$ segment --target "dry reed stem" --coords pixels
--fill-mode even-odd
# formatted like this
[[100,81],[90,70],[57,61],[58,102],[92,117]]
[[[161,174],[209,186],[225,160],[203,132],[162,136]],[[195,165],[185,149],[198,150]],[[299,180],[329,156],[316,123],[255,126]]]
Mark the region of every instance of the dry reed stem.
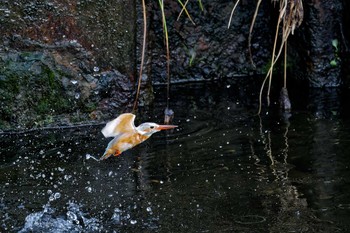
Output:
[[137,90],[133,108],[132,112],[135,112],[137,106],[140,89],[141,85],[142,75],[144,63],[145,49],[146,45],[147,27],[146,9],[145,0],[142,0],[143,19],[143,41],[142,48],[141,61],[139,73],[139,77]]
[[255,24],[255,22],[258,12],[260,5],[262,1],[263,0],[259,0],[257,3],[257,4],[253,18],[250,27],[248,39],[248,45],[249,55],[250,61],[254,68],[256,67],[254,62],[252,58],[251,45],[252,31]]
[[[302,0],[280,0],[280,12],[278,20],[277,25],[274,44],[271,62],[271,65],[267,74],[262,84],[259,95],[259,103],[258,116],[261,112],[262,102],[262,94],[267,78],[269,78],[269,82],[267,94],[267,101],[269,107],[270,102],[269,98],[271,86],[272,78],[273,68],[280,56],[284,46],[285,48],[285,58],[284,81],[284,86],[286,89],[286,65],[287,53],[286,55],[287,49],[287,41],[291,32],[293,34],[294,30],[300,25],[303,19],[303,9]],[[282,36],[281,44],[278,51],[277,55],[275,54],[278,35],[279,27],[281,21],[283,22],[282,29],[283,29]]]
[[163,30],[165,37],[166,52],[167,68],[167,108],[169,107],[170,91],[170,56],[169,43],[167,26],[164,7],[164,1],[162,0],[160,0],[158,1],[161,9],[162,16]]
[[237,6],[240,1],[241,0],[237,0],[237,1],[234,6],[231,12],[228,24],[228,30],[230,27],[231,23],[234,12]]
[[200,6],[201,11],[204,11],[204,8],[201,0],[198,0],[199,8]]
[[283,87],[286,88],[287,88],[287,42],[288,44],[287,39],[284,44],[284,83]]
[[190,1],[188,0],[186,1],[184,5],[181,0],[178,0],[178,1],[182,7],[182,9],[179,14],[177,20],[178,21],[184,10],[186,14],[189,19],[192,23],[194,26],[195,24],[190,15],[189,12],[188,12],[186,7],[188,2]]

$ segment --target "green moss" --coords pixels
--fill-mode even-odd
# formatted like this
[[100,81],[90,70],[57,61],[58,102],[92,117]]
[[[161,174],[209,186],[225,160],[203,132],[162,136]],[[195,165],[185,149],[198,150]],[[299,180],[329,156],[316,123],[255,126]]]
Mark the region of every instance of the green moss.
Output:
[[13,114],[13,106],[16,101],[16,97],[20,92],[20,85],[18,79],[19,78],[14,75],[8,75],[4,69],[1,69],[0,71],[2,75],[4,76],[0,78],[0,98],[1,102],[0,107],[0,119],[7,121],[9,121],[11,118]]
[[[86,120],[87,114],[97,109],[97,104],[88,99],[75,99],[66,92],[62,83],[62,77],[70,77],[61,70],[56,68],[54,61],[42,61],[43,54],[37,55],[37,58],[32,58],[36,55],[29,52],[26,52],[5,61],[0,59],[0,127],[19,125],[27,127],[43,126],[52,123],[58,119],[54,118],[59,115],[69,114],[74,122],[80,122]],[[20,60],[18,56],[25,56],[29,59]]]
[[0,72],[7,78],[1,79],[0,80],[0,90],[4,90],[5,91],[12,96],[19,93],[20,87],[19,81],[17,76],[13,74],[9,74],[4,70],[0,70]]
[[34,122],[34,124],[36,127],[40,127],[50,124],[54,123],[54,117],[51,115],[44,115],[46,116],[42,116],[41,118]]
[[60,85],[56,82],[56,75],[54,71],[47,66],[44,66],[43,64],[42,71],[42,76],[38,77],[38,81],[43,85],[47,87],[52,89],[59,88]]
[[47,66],[42,66],[43,75],[37,77],[35,81],[39,84],[40,88],[40,95],[35,96],[35,100],[38,104],[33,107],[39,114],[46,114],[54,112],[57,113],[61,113],[70,110],[70,103],[69,99],[65,96],[62,85],[59,81],[59,76],[51,69]]
[[89,113],[95,110],[96,110],[97,106],[97,104],[92,102],[89,102],[85,104],[83,110],[85,111],[83,112],[87,112]]
[[39,113],[40,114],[46,114],[54,112],[57,113],[61,113],[65,112],[69,110],[70,104],[69,99],[65,98],[59,90],[52,90],[52,89],[42,93],[41,97],[36,99],[37,105],[34,106],[35,111]]
[[32,57],[34,55],[32,54],[34,53],[25,51],[21,53],[21,57],[24,58]]
[[[282,74],[284,69],[284,63],[280,61],[276,62],[273,69],[273,73],[274,75],[278,74]],[[287,58],[287,69],[291,69],[296,66],[296,61],[289,56]],[[267,64],[262,67],[261,70],[262,73],[267,74],[271,66],[271,58],[267,63]]]
[[43,100],[39,102],[35,109],[37,110],[35,111],[41,114],[48,112],[49,112],[50,108],[49,104],[47,100]]

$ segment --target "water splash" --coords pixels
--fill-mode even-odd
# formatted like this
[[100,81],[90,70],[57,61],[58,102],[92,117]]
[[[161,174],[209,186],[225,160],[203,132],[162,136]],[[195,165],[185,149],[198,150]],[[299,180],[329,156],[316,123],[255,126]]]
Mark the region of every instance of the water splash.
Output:
[[120,224],[121,222],[121,210],[119,208],[116,208],[115,210],[114,208],[114,212],[111,218],[112,222],[115,224]]
[[71,233],[80,232],[97,232],[102,230],[102,226],[97,219],[88,217],[86,213],[82,212],[79,205],[69,201],[67,209],[66,216],[61,215],[57,216],[55,208],[51,207],[50,204],[46,204],[41,211],[30,214],[26,217],[24,227],[18,233],[41,232],[54,233],[73,232]]
[[88,160],[91,159],[95,159],[93,160],[98,161],[100,160],[95,157],[89,154],[86,154],[86,159]]

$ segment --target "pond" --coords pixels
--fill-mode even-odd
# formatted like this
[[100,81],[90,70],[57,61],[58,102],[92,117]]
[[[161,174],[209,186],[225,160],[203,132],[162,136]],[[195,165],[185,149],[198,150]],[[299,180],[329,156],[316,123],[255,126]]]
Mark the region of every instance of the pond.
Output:
[[[109,141],[100,132],[104,124],[71,128],[51,129],[1,134],[0,177],[0,232],[216,232],[346,232],[350,230],[350,115],[345,103],[349,96],[335,89],[290,93],[294,109],[290,115],[281,114],[274,106],[260,117],[256,116],[257,106],[257,91],[246,88],[238,82],[226,84],[208,83],[173,86],[171,104],[175,114],[173,123],[180,126],[175,130],[155,134],[149,140],[119,156],[96,162],[91,156],[100,157]],[[163,122],[165,87],[155,88],[156,99],[153,108],[140,108],[135,125],[145,121]]]

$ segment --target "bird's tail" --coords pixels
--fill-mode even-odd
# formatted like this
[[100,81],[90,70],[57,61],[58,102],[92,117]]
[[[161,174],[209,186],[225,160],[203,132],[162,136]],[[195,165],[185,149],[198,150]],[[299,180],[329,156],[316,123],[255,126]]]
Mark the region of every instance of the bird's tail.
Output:
[[101,156],[99,160],[104,160],[110,157],[112,155],[110,154],[105,153],[102,157]]
[[112,152],[108,149],[107,149],[104,154],[100,159],[100,160],[104,160],[108,158],[113,155],[116,156],[118,156],[122,153],[119,151],[118,150],[113,153],[114,152],[110,153]]
[[113,155],[116,156],[120,155],[122,153],[118,150],[114,149],[114,148],[113,144],[114,145],[118,139],[118,137],[115,137],[114,139],[110,141],[103,155],[100,159],[100,160],[104,160],[108,158]]

